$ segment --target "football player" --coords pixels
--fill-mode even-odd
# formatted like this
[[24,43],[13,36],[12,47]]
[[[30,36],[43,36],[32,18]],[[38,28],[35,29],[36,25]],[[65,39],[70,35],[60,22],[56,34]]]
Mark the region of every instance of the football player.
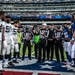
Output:
[[0,70],[3,70],[3,66],[2,68],[3,64],[3,59],[5,55],[5,51],[7,47],[5,39],[5,33],[4,35],[5,31],[5,12],[1,11],[0,12]]
[[74,66],[75,64],[75,12],[72,17],[72,32],[73,34],[71,42],[72,46],[71,53],[71,57],[74,62]]
[[68,28],[68,33],[67,31],[65,32],[64,33],[64,49],[66,53],[67,60],[66,64],[67,63],[66,67],[70,68],[71,66],[71,52],[72,44],[71,46],[70,41],[72,37],[72,29],[70,28]]
[[15,22],[14,20],[13,27],[14,25],[13,30],[13,34],[14,46],[14,58],[13,62],[15,63],[19,63],[17,61],[16,55],[18,58],[19,53],[19,49],[17,39],[17,32],[19,24],[19,21],[17,19]]

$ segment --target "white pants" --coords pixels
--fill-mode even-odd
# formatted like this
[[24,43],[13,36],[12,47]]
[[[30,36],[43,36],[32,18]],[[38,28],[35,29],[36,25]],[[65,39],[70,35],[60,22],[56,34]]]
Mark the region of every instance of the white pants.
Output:
[[71,57],[71,52],[72,44],[71,46],[70,42],[64,42],[64,48],[65,52],[69,52],[68,53]]
[[10,54],[11,43],[10,39],[6,39],[5,41],[6,45],[5,52],[4,54]]
[[10,52],[12,53],[14,49],[14,42],[13,35],[10,36],[11,46],[11,51]]
[[17,41],[17,35],[13,35],[14,42],[14,46],[15,52],[19,52],[19,47]]
[[75,40],[74,43],[72,46],[71,53],[71,57],[72,59],[75,58]]
[[19,48],[18,43],[15,43],[14,46],[15,52],[19,52]]
[[[0,44],[0,53],[3,55],[11,53],[10,52],[10,44],[8,40],[6,41],[7,40],[3,41],[3,47],[2,49],[4,50],[1,50],[1,46],[2,44]],[[0,42],[1,43],[1,40]],[[7,41],[8,41],[8,42],[7,43]]]

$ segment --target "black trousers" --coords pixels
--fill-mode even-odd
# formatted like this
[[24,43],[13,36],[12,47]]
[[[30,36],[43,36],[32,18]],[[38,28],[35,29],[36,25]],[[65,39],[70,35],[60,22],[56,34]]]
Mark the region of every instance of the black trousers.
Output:
[[41,39],[39,43],[39,52],[38,61],[41,61],[42,55],[42,50],[43,52],[43,61],[45,61],[45,57],[46,47],[46,40],[45,39]]
[[[51,61],[53,59],[54,55],[54,41],[48,41],[47,48],[47,57],[48,61],[51,56]],[[51,55],[50,56],[50,54],[51,54]]]
[[62,42],[58,41],[56,41],[55,46],[55,52],[56,58],[58,62],[60,61],[59,54],[59,50],[60,52],[62,62],[64,62],[64,52]]
[[39,43],[35,43],[34,46],[35,57],[37,60],[38,56],[38,55]]
[[26,47],[28,47],[28,58],[31,59],[31,45],[30,41],[25,41],[23,47],[22,56],[22,60],[24,60],[24,58],[26,51]]

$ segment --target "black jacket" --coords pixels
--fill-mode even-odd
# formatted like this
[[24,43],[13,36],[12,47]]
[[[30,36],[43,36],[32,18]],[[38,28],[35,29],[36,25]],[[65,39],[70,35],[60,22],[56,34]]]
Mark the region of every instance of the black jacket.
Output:
[[22,37],[23,39],[23,41],[30,41],[32,39],[33,35],[31,32],[24,32]]
[[48,37],[49,39],[53,39],[54,33],[54,28],[53,30],[49,29],[49,33]]
[[[54,28],[53,30],[49,29],[48,41],[49,44],[51,41],[51,44],[54,44],[55,40],[54,39]],[[54,40],[49,40],[49,39],[53,39]]]

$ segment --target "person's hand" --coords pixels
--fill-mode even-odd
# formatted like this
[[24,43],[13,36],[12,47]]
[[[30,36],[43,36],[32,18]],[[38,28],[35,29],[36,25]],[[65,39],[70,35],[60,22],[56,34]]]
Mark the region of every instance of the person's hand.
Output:
[[56,37],[56,39],[59,39],[61,37]]
[[51,41],[53,41],[53,39],[48,39]]
[[56,40],[59,40],[60,38],[61,37],[56,37]]
[[5,28],[3,26],[2,29],[2,33],[4,33]]
[[41,35],[44,35],[44,33],[41,33]]
[[29,36],[27,40],[31,40],[31,36]]
[[70,40],[70,38],[67,39]]
[[74,44],[74,40],[72,40],[69,42],[73,45]]
[[33,33],[35,33],[35,30],[33,30]]
[[62,42],[62,45],[64,45],[64,42]]

